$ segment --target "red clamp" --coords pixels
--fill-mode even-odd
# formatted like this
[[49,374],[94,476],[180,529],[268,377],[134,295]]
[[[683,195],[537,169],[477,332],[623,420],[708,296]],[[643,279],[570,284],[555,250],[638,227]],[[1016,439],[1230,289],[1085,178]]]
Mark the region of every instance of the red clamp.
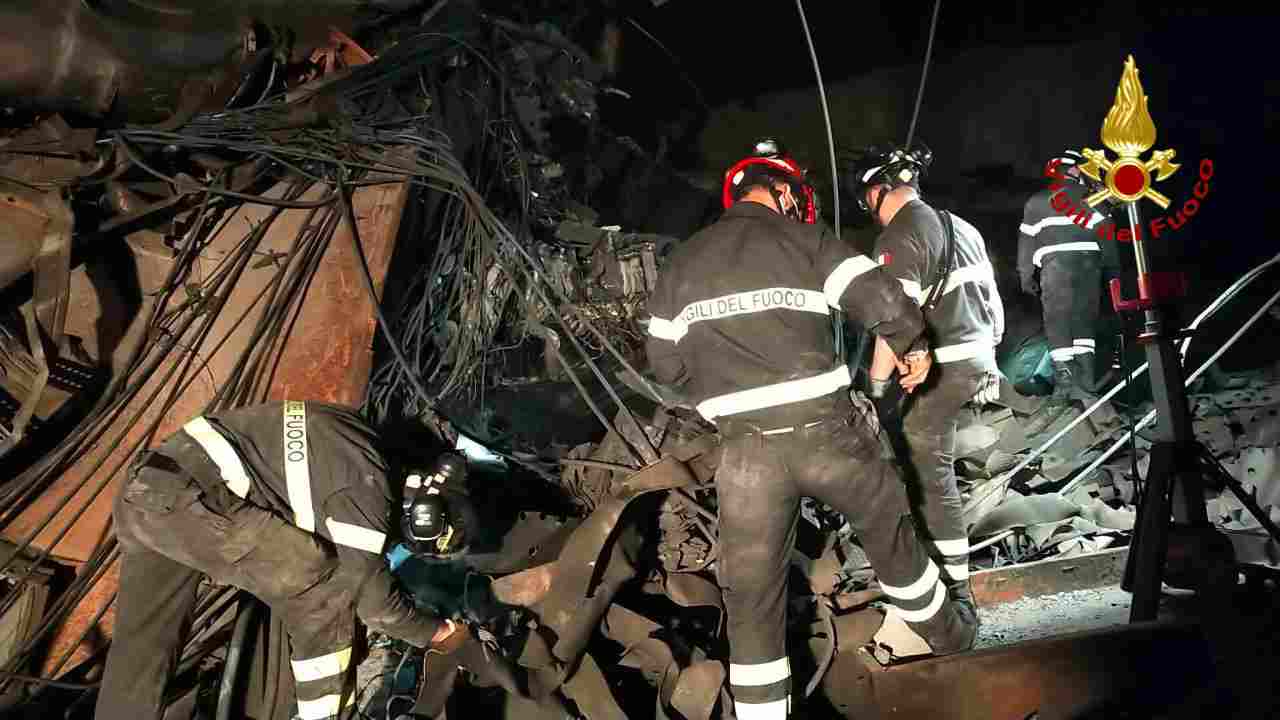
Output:
[[1138,284],[1139,298],[1134,300],[1123,300],[1121,294],[1122,288],[1120,279],[1112,279],[1109,284],[1113,307],[1118,312],[1128,312],[1148,309],[1165,302],[1185,296],[1189,287],[1188,279],[1184,273],[1170,272],[1154,272],[1138,274]]

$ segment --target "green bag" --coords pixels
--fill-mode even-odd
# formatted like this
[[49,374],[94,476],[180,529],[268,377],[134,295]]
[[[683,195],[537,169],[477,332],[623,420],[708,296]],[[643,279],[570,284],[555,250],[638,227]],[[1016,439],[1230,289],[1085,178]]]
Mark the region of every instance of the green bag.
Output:
[[1053,390],[1053,371],[1047,338],[1042,334],[1029,337],[1015,350],[998,361],[999,368],[1018,393],[1024,395],[1049,395]]

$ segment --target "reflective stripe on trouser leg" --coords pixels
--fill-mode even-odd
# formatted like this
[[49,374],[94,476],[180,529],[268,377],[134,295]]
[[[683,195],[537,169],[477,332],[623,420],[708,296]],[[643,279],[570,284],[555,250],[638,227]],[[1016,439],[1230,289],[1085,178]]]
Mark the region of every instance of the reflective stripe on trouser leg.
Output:
[[1099,254],[1090,252],[1067,252],[1053,255],[1046,259],[1041,274],[1041,296],[1045,334],[1051,349],[1071,349],[1074,353],[1085,346],[1077,340],[1095,338],[1100,312],[1101,267]]
[[[787,466],[793,467],[801,492],[833,507],[851,523],[885,592],[906,617],[923,619],[908,621],[914,632],[925,638],[934,651],[950,652],[971,646],[972,636],[942,588],[940,568],[931,560],[911,518],[906,489],[897,464],[882,458],[879,440],[867,427],[844,424],[816,434],[787,455]],[[955,537],[950,532],[942,537]]]
[[906,586],[892,586],[881,583],[881,588],[899,610],[902,617],[908,622],[926,622],[933,618],[942,606],[946,598],[946,592],[940,578],[941,574],[937,565],[931,560],[927,560],[927,565],[924,572],[917,580]]
[[969,543],[968,538],[957,538],[959,539],[941,540],[935,541],[933,544],[942,560],[943,574],[952,581],[966,581],[969,576]]
[[716,477],[720,509],[720,537],[722,556],[716,572],[724,593],[730,653],[729,683],[738,719],[786,720],[791,676],[785,645],[786,591],[790,549],[794,544],[796,522],[799,515],[799,496],[778,452],[797,441],[792,434],[766,439],[758,435],[726,439],[723,458]]
[[927,540],[927,550],[942,570],[942,580],[948,585],[967,580],[969,543],[964,529],[963,504],[954,467],[955,454],[956,418],[963,407],[978,389],[980,381],[974,372],[948,368],[944,369],[937,385],[924,393],[909,410],[904,424],[908,448],[908,483],[918,486],[920,531]]
[[330,680],[317,680],[311,683],[297,683],[298,701],[298,716],[302,720],[328,720],[356,703],[356,694],[354,688],[343,688],[342,678],[338,678],[338,683],[334,683]]
[[352,643],[355,627],[351,592],[338,588],[339,582],[328,582],[307,591],[301,595],[317,595],[312,608],[294,606],[283,620],[291,641],[291,665],[294,677],[300,718],[306,720],[327,718],[343,709],[354,700],[354,690],[352,662]]
[[734,700],[735,713],[739,719],[759,718],[763,720],[784,720],[789,710],[791,672],[788,658],[784,656],[770,661],[746,664],[731,663],[729,673],[729,681]]

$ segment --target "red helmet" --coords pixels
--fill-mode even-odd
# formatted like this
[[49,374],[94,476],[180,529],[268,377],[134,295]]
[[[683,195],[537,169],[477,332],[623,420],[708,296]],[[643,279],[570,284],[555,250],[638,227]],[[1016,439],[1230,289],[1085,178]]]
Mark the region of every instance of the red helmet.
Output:
[[816,223],[817,211],[813,187],[805,179],[806,172],[794,159],[787,155],[779,143],[772,139],[764,139],[755,143],[752,154],[734,164],[725,172],[722,195],[723,208],[727,209],[735,203],[734,190],[743,185],[748,176],[758,173],[765,174],[789,182],[801,200],[802,207],[797,208],[799,217],[794,218],[809,224]]

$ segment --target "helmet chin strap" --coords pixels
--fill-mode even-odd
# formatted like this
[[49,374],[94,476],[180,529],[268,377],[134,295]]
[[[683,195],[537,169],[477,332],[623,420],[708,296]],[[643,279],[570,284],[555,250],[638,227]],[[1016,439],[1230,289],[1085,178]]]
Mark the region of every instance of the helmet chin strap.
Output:
[[804,219],[800,215],[798,204],[792,206],[792,208],[789,212],[782,201],[782,194],[770,183],[769,190],[779,213],[786,217],[790,218],[797,221],[801,221]]
[[873,218],[876,224],[883,227],[884,225],[880,216],[880,211],[887,195],[890,193],[886,190],[881,190],[880,194],[872,211]]

